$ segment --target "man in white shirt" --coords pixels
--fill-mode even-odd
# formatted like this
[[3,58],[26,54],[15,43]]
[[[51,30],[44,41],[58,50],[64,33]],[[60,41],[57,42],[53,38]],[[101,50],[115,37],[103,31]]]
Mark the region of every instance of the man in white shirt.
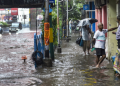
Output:
[[[93,40],[95,42],[96,56],[97,54],[96,59],[96,64],[97,62],[96,68],[99,68],[100,66],[100,65],[106,57],[105,50],[105,42],[106,38],[105,37],[105,33],[106,33],[113,30],[117,29],[118,28],[104,29],[103,30],[103,25],[104,24],[100,23],[98,25],[98,29],[100,29],[96,31],[94,35]],[[100,57],[100,56],[102,56],[101,60]]]

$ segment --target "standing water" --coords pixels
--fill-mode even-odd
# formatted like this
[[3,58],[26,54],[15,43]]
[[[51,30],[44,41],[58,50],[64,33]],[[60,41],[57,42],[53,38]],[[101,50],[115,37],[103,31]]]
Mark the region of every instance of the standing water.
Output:
[[[5,35],[3,34],[0,39],[0,86],[119,86],[120,84],[120,80],[119,78],[114,76],[114,72],[112,67],[112,63],[106,60],[101,64],[102,68],[98,69],[90,69],[96,65],[95,63],[95,59],[94,52],[91,52],[91,54],[86,56],[83,56],[83,52],[81,47],[75,43],[76,40],[79,35],[80,34],[76,33],[72,34],[71,41],[69,42],[64,41],[66,40],[61,40],[62,52],[63,53],[59,54],[55,51],[55,60],[53,63],[53,67],[40,67],[36,69],[35,68],[33,63],[31,59],[31,54],[33,53],[34,49],[33,41],[34,32],[29,32],[25,33],[19,32],[19,34],[11,33],[11,35]],[[24,61],[20,58],[24,55],[28,56],[25,64]]]

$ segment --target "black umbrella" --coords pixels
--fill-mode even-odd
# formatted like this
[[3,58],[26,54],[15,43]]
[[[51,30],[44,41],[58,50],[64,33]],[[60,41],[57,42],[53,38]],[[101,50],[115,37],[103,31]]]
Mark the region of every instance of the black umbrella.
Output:
[[91,18],[87,18],[80,20],[77,26],[79,27],[80,26],[84,26],[92,24],[98,21],[97,19]]
[[89,19],[89,22],[92,24],[96,22],[98,22],[98,20],[93,18]]

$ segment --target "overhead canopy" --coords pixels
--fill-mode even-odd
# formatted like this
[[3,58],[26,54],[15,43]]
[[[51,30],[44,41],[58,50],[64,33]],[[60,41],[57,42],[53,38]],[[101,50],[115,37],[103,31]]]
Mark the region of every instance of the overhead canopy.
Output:
[[22,8],[31,8],[44,7],[44,4],[45,0],[0,0],[0,8],[15,8],[13,7]]

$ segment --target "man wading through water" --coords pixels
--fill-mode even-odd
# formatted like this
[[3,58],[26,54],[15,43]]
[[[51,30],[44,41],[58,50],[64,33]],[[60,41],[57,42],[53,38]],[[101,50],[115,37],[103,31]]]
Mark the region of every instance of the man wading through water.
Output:
[[[106,57],[105,50],[105,42],[106,38],[105,37],[105,33],[106,33],[113,30],[117,29],[117,27],[109,29],[103,29],[103,24],[101,23],[98,24],[98,29],[95,33],[93,39],[94,44],[95,42],[96,56],[96,64],[97,62],[96,68],[99,68],[100,66],[100,65]],[[102,56],[101,58],[99,57]]]
[[89,54],[90,46],[90,36],[88,35],[92,34],[91,29],[90,30],[89,25],[87,25],[82,27],[81,26],[80,33],[81,38],[82,36],[83,42],[83,49],[85,57],[86,55],[86,48],[88,52],[87,54],[89,55],[90,53]]

